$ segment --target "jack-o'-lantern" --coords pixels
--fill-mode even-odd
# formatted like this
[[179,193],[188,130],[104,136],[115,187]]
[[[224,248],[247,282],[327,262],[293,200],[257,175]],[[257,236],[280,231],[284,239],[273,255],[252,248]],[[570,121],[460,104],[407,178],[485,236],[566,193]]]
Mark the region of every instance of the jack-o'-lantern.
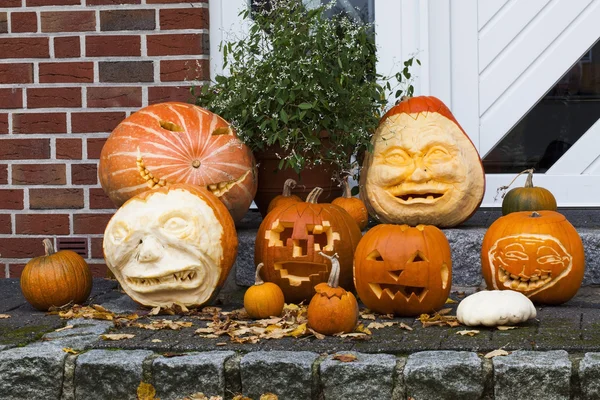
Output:
[[134,113],[119,124],[113,131],[102,149],[98,170],[100,183],[110,199],[118,206],[122,205],[126,200],[148,189],[175,183],[185,183],[202,186],[211,191],[225,204],[235,221],[239,221],[245,214],[252,202],[257,189],[256,167],[254,157],[249,148],[240,141],[228,122],[212,112],[191,104],[172,102],[151,105]]
[[126,293],[135,301],[143,305],[166,307],[176,303],[190,307],[206,304],[214,298],[223,284],[236,258],[238,241],[234,224],[229,212],[216,196],[202,187],[184,184],[175,184],[142,193],[125,202],[116,212],[106,227],[103,244],[105,258],[108,266]]
[[511,213],[496,220],[490,227],[484,237],[481,253],[482,270],[488,289],[508,289],[521,292],[536,303],[551,304],[560,304],[569,300],[576,294],[583,280],[585,264],[583,244],[576,230],[562,214],[548,210],[535,212],[524,211]]
[[339,285],[349,291],[352,287],[352,267],[354,251],[361,237],[361,232],[352,217],[341,207],[328,203],[316,204],[322,189],[317,187],[308,196],[306,202],[299,202],[275,208],[264,217],[257,234],[255,245],[255,264],[263,263],[263,276],[265,280],[276,284],[283,290],[286,302],[295,303],[305,300],[310,300],[315,293],[314,287],[319,283],[327,282],[331,269],[330,261],[318,253],[322,252],[328,255],[338,254],[340,266]]
[[424,313],[431,313],[444,305],[450,291],[452,280],[452,271],[451,250],[447,239],[443,232],[434,226],[424,225],[417,226],[381,224],[369,230],[360,241],[355,253],[354,264],[355,284],[358,296],[369,309],[382,314],[394,314],[400,316],[414,316]]
[[360,177],[360,196],[372,216],[382,222],[412,225],[424,224],[442,227],[451,227],[459,224],[471,216],[481,203],[485,190],[485,176],[480,157],[475,147],[447,107],[438,98],[422,96],[403,100],[384,115],[372,139],[373,149],[366,155]]

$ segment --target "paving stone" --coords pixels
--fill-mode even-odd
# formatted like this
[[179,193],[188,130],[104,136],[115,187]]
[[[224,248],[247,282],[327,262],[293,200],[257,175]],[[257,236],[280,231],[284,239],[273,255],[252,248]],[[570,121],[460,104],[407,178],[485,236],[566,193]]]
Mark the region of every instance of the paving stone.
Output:
[[407,395],[415,400],[458,399],[464,400],[481,398],[484,388],[484,376],[482,362],[475,353],[455,351],[427,351],[411,354],[408,358],[404,371],[404,379],[407,390]]
[[225,363],[228,358],[232,357],[235,353],[231,351],[211,351],[213,352],[191,353],[175,357],[160,357],[153,360],[152,368],[153,384],[157,391],[157,397],[164,400],[175,400],[200,392],[207,396],[225,396]]
[[337,354],[352,354],[358,358],[350,363],[332,359],[335,356],[328,356],[320,365],[320,380],[325,400],[341,399],[348,400],[362,400],[366,399],[375,400],[389,400],[392,396],[395,369],[397,361],[395,356],[387,354],[368,354],[353,352],[347,352]]
[[[447,335],[441,343],[441,348],[445,350],[466,351],[488,351],[494,349],[491,339],[493,330],[491,328],[481,327],[469,327],[462,326],[454,328],[450,328]],[[479,330],[479,333],[473,336],[457,334],[459,332],[464,330]]]
[[238,256],[235,262],[234,267],[231,271],[235,273],[235,283],[240,286],[248,287],[253,285],[255,276],[254,251],[256,236],[260,222],[257,222],[256,228],[244,230],[238,230]]
[[67,326],[72,326],[72,328],[59,331],[55,331],[47,333],[43,336],[43,340],[52,340],[65,338],[74,336],[91,335],[100,335],[105,333],[115,325],[110,321],[108,321],[79,318],[77,319],[68,320]]
[[75,399],[87,400],[92,399],[96,400],[137,399],[137,388],[142,380],[143,372],[142,365],[144,360],[154,352],[143,350],[92,350],[78,356],[75,368]]
[[579,367],[579,379],[583,398],[588,399],[600,399],[600,379],[597,378],[600,376],[600,353],[586,353],[580,362]]
[[308,400],[312,399],[317,389],[313,381],[312,372],[313,365],[319,356],[315,353],[308,352],[274,351],[268,352],[259,351],[245,355],[240,362],[242,389],[245,396],[258,399],[260,395],[269,392],[278,395],[280,399]]
[[486,230],[482,228],[476,228],[468,229],[462,228],[460,229],[444,229],[443,231],[448,239],[451,248],[452,258],[452,284],[462,286],[479,286],[482,281],[480,256],[481,250],[481,244]]
[[509,400],[530,398],[551,400],[570,399],[571,363],[565,350],[558,350],[547,352],[519,351],[506,356],[493,358],[494,376],[495,385],[494,390],[495,400]]
[[14,348],[0,352],[0,399],[4,400],[59,399],[61,394],[61,389],[63,377],[63,366],[67,354],[61,348],[44,343],[37,343],[24,347]]

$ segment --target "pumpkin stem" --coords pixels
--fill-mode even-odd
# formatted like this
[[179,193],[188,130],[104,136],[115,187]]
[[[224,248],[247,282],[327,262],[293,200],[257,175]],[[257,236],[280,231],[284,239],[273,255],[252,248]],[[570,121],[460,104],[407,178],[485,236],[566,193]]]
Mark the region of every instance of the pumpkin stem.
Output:
[[290,197],[291,195],[291,190],[296,187],[296,183],[297,184],[295,180],[290,178],[291,179],[287,179],[284,183],[282,194],[285,197]]
[[333,288],[337,288],[339,284],[339,280],[340,266],[337,253],[336,252],[332,257],[320,251],[319,254],[326,258],[330,260],[332,265],[331,271],[328,280],[328,286]]
[[540,215],[537,211],[533,211],[531,215],[529,216],[533,218],[541,217],[541,213]]
[[254,285],[260,285],[264,284],[264,282],[260,276],[260,271],[264,265],[263,263],[259,263],[257,266],[255,274],[255,281]]
[[343,197],[346,198],[352,198],[351,189],[347,179],[346,179],[342,182],[343,190]]
[[47,238],[43,240],[43,243],[45,251],[45,255],[48,256],[49,256],[55,253],[54,245],[50,239]]
[[308,195],[306,199],[307,204],[308,203],[317,204],[318,198],[321,194],[323,191],[323,189],[319,187],[315,187]]
[[522,171],[515,176],[511,182],[507,185],[497,188],[496,196],[494,197],[494,201],[496,201],[498,196],[501,191],[502,193],[501,198],[504,198],[506,191],[515,181],[519,176],[525,173],[529,174],[528,175],[524,187],[533,187],[532,181],[533,171],[534,173],[534,168],[533,168]]
[[408,100],[412,97],[410,96],[405,95],[401,97],[401,102]]

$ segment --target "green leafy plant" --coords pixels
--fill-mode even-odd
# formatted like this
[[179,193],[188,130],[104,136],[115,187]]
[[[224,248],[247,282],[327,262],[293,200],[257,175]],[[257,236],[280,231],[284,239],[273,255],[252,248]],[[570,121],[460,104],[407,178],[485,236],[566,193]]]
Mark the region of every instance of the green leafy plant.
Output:
[[[381,76],[374,71],[377,58],[372,25],[355,21],[341,14],[328,19],[326,14],[331,4],[309,9],[299,0],[273,0],[268,7],[259,7],[259,11],[244,10],[240,15],[249,25],[248,34],[242,38],[221,43],[226,74],[217,76],[213,84],[194,89],[196,104],[213,111],[232,123],[241,139],[255,152],[276,145],[281,147],[279,169],[292,168],[296,171],[329,163],[339,166],[341,176],[356,173],[360,155],[371,146],[370,137],[387,105],[386,93],[393,91],[396,99],[413,93],[410,70],[415,58],[407,59],[402,70],[390,77]],[[392,87],[392,77],[400,83]]]

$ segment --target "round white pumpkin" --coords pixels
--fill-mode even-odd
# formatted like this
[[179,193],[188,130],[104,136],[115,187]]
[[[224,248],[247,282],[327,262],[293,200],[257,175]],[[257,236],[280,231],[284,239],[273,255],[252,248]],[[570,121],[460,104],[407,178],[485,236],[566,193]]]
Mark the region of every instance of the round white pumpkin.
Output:
[[519,292],[508,290],[488,290],[475,293],[467,297],[461,301],[457,309],[457,319],[461,324],[469,326],[478,326],[476,325],[490,326],[511,325],[520,323],[536,317],[536,311],[535,307],[529,298]]

